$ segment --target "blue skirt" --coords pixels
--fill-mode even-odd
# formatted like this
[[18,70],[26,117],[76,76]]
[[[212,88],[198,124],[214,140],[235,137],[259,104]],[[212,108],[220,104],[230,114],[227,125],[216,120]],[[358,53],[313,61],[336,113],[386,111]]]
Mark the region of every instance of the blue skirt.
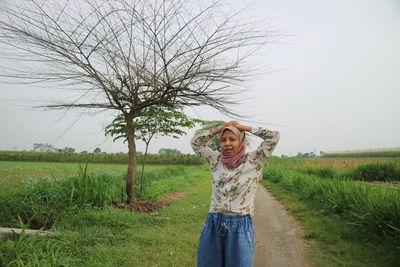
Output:
[[197,263],[198,267],[250,267],[253,265],[254,245],[254,231],[251,215],[230,215],[219,213],[209,213],[205,223],[201,232],[198,248]]

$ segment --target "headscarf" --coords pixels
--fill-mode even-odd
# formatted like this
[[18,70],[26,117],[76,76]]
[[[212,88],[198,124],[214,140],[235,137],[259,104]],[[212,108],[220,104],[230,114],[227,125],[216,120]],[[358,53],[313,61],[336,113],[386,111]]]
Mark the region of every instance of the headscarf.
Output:
[[241,164],[246,160],[246,151],[245,136],[244,132],[240,131],[236,127],[232,126],[227,126],[221,131],[221,135],[220,140],[222,139],[223,133],[227,130],[228,130],[232,131],[239,141],[239,145],[238,149],[234,155],[228,156],[221,154],[221,160],[225,166],[231,169],[238,167]]

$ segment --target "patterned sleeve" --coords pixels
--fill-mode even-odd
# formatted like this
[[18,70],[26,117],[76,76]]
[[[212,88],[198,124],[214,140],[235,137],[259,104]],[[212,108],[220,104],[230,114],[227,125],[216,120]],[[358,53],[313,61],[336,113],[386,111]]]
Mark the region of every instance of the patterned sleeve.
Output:
[[213,150],[207,146],[207,145],[209,141],[213,136],[209,130],[205,132],[195,136],[191,141],[191,145],[194,152],[198,155],[204,159],[210,164],[217,158],[220,153]]
[[260,127],[252,127],[251,133],[263,139],[264,141],[259,145],[255,151],[249,153],[249,158],[259,164],[263,165],[268,158],[272,153],[276,146],[279,140],[280,136],[280,135],[279,131],[273,131]]

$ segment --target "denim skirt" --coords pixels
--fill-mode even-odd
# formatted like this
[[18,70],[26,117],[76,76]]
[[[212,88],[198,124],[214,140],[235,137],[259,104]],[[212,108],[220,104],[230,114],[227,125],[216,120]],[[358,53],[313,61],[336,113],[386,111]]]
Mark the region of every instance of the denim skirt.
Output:
[[254,231],[251,215],[229,215],[221,213],[209,213],[201,232],[198,246],[197,263],[198,267],[250,267],[253,265],[254,245]]

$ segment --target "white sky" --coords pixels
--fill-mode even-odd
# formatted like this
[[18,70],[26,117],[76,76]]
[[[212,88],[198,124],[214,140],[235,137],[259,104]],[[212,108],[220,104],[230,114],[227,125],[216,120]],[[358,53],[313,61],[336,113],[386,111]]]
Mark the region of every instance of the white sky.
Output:
[[[306,0],[302,1],[288,0],[275,1],[269,0],[257,0],[252,7],[255,16],[268,18],[273,28],[287,36],[279,43],[269,45],[257,59],[257,63],[262,63],[270,73],[251,82],[252,90],[248,100],[240,106],[236,110],[250,115],[246,124],[280,130],[281,140],[273,154],[295,155],[299,152],[342,150],[400,147],[400,2],[396,0],[374,0],[328,1]],[[104,128],[112,119],[111,114],[84,115],[74,124],[79,112],[65,114],[61,112],[32,110],[31,106],[39,99],[45,99],[48,94],[55,94],[46,89],[29,86],[0,84],[0,150],[31,150],[34,143],[50,143],[59,148],[67,146],[76,148],[78,152],[83,150],[92,151],[97,147],[107,152],[127,152],[127,146],[121,142],[113,143],[111,139],[104,136]],[[192,153],[189,142],[195,130],[190,130],[187,135],[178,140],[166,137],[156,139],[150,146],[150,153],[157,153],[160,148],[176,148],[185,153]],[[217,120],[227,120],[223,116],[206,108],[193,113],[202,119]],[[144,145],[139,141],[137,151],[144,151]]]

